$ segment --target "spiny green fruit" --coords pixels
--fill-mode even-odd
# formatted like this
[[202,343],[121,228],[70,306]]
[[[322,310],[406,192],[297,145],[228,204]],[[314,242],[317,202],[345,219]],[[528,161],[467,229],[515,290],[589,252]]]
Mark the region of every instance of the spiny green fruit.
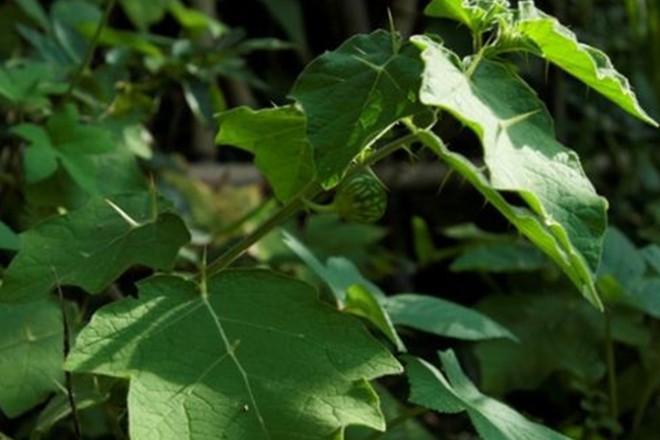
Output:
[[382,183],[369,171],[362,171],[350,176],[339,185],[333,203],[336,213],[345,220],[362,223],[373,223],[380,219],[385,212],[387,204],[387,196],[386,191]]

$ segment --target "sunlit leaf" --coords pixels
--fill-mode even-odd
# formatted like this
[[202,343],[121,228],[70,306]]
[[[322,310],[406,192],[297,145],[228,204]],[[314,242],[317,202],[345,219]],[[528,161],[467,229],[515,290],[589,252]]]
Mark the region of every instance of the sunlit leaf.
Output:
[[524,0],[519,2],[520,17],[516,24],[516,29],[524,36],[532,40],[538,49],[537,54],[567,72],[615,103],[629,113],[646,122],[657,127],[658,123],[651,118],[641,107],[627,79],[615,69],[610,59],[604,52],[578,41],[574,33],[555,18],[537,9],[533,0]]
[[128,299],[101,309],[79,336],[66,365],[68,369],[131,379],[128,406],[130,433],[132,438],[168,440],[226,438],[251,440],[329,439],[347,425],[359,424],[382,430],[385,426],[376,395],[366,380],[388,374],[401,373],[401,367],[391,354],[378,344],[355,319],[335,311],[319,302],[313,289],[305,283],[264,270],[224,271],[208,280],[205,288],[193,282],[171,276],[158,276],[139,284],[139,299]]
[[139,264],[163,270],[171,267],[180,247],[189,241],[187,229],[179,217],[168,211],[165,200],[155,200],[147,192],[117,196],[110,199],[95,198],[79,210],[48,220],[21,234],[21,249],[4,273],[4,281],[0,289],[0,300],[8,301],[33,299],[45,296],[57,283],[78,286],[91,293],[97,293],[107,286],[129,267]]
[[241,148],[254,154],[257,167],[263,172],[279,199],[285,201],[296,195],[314,178],[315,172],[311,149],[305,133],[305,116],[294,107],[283,107],[254,111],[246,107],[241,107],[222,114],[219,119],[220,128],[216,139],[217,143],[230,145]]
[[307,132],[317,166],[317,172],[320,180],[329,186],[334,185],[346,167],[360,151],[380,136],[397,121],[418,111],[417,94],[419,87],[419,78],[422,68],[417,49],[409,44],[403,44],[399,36],[380,30],[371,34],[352,37],[334,51],[325,53],[309,64],[298,79],[291,94],[302,106],[307,119]]
[[[552,257],[573,280],[576,285],[596,306],[600,304],[593,285],[593,275],[599,264],[602,242],[606,224],[607,201],[598,195],[582,169],[576,154],[555,140],[551,119],[543,104],[525,83],[503,64],[486,60],[475,61],[466,71],[460,67],[460,62],[444,48],[426,37],[414,37],[414,41],[423,49],[422,56],[426,64],[421,93],[422,102],[445,109],[473,130],[480,137],[484,151],[484,160],[488,169],[488,179],[472,164],[455,156],[456,166],[460,161],[461,173],[479,173],[470,182],[480,181],[477,187],[510,221],[522,212],[492,190],[516,192],[531,210],[527,216],[536,224],[523,225],[521,221],[513,223],[533,242]],[[485,186],[489,186],[488,195],[484,193]],[[495,204],[492,197],[496,197],[501,200]],[[531,228],[544,230],[533,232]]]

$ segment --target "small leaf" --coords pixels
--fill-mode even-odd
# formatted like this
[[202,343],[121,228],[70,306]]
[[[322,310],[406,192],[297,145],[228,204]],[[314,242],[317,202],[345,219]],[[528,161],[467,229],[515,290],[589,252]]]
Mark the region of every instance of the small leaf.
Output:
[[387,298],[386,309],[390,315],[395,325],[400,325],[437,335],[466,340],[481,340],[495,338],[506,338],[516,341],[516,337],[499,324],[486,316],[474,310],[440,298],[415,294],[400,294]]
[[13,231],[4,223],[0,220],[0,249],[16,251],[20,248],[20,240],[18,235]]
[[32,124],[22,124],[14,128],[13,132],[31,142],[26,155],[26,174],[30,183],[38,182],[53,174],[56,169],[55,165],[59,162],[75,182],[90,195],[98,192],[96,177],[97,169],[94,165],[94,156],[109,152],[114,149],[114,145],[108,132],[102,128],[80,124],[78,112],[74,106],[68,104],[63,110],[55,114],[49,119],[45,128]]
[[340,176],[356,155],[385,132],[396,122],[419,111],[417,100],[417,92],[419,88],[419,77],[422,68],[416,48],[409,44],[402,45],[400,37],[381,30],[371,34],[352,37],[334,51],[325,53],[310,63],[298,79],[291,94],[302,106],[307,119],[307,134],[312,147],[320,181],[330,187],[337,183]]
[[48,300],[41,300],[22,304],[8,304],[0,302],[0,408],[5,415],[14,418],[42,401],[63,383],[63,332],[61,310],[55,302]]
[[[0,300],[9,301],[23,300],[44,297],[56,284],[55,274],[61,284],[78,286],[91,293],[99,292],[112,282],[126,269],[136,264],[140,264],[163,270],[170,269],[180,247],[190,239],[184,223],[175,215],[162,208],[154,214],[154,202],[164,206],[165,200],[154,201],[149,193],[136,193],[113,197],[110,204],[108,199],[94,198],[82,208],[59,217],[48,220],[21,234],[21,249],[4,273],[4,282],[0,289]],[[132,225],[124,216],[130,217],[138,226]]]
[[[598,265],[606,222],[607,201],[598,195],[582,169],[576,154],[555,140],[551,118],[544,106],[525,83],[503,64],[487,60],[476,61],[467,72],[460,68],[457,58],[441,46],[426,37],[412,37],[423,49],[422,56],[426,64],[420,98],[424,103],[445,109],[469,127],[480,137],[484,150],[484,158],[489,173],[488,186],[495,190],[517,192],[537,218],[535,225],[513,222],[533,242],[554,259],[571,278],[576,285],[596,306],[601,306],[592,282]],[[470,162],[461,163],[463,175],[470,167],[482,175]],[[543,238],[536,232],[532,233],[529,227],[544,229]],[[491,195],[497,197],[513,211],[519,211],[499,196]],[[503,208],[486,197],[511,220],[510,216],[503,212]],[[447,149],[438,145],[437,150]]]
[[349,424],[362,424],[382,431],[385,427],[377,397],[367,381],[383,375],[401,373],[401,367],[391,354],[378,344],[357,321],[318,302],[314,290],[305,283],[264,270],[227,270],[207,280],[208,295],[201,293],[197,284],[174,276],[157,276],[139,284],[139,298],[125,300],[102,308],[80,334],[66,364],[67,369],[131,379],[128,397],[129,429],[132,438],[169,440],[222,438],[254,440],[328,439]]
[[570,440],[570,439],[546,427],[530,421],[510,407],[481,393],[464,373],[461,368],[453,351],[449,350],[439,354],[446,376],[429,363],[421,359],[410,356],[406,357],[408,375],[411,387],[410,401],[425,406],[440,412],[453,413],[467,411],[471,421],[481,437],[490,440]]
[[120,0],[120,3],[126,14],[134,25],[139,29],[143,31],[147,29],[151,25],[161,20],[167,11],[170,0],[153,0],[148,2],[129,0]]
[[493,24],[495,17],[499,14],[505,13],[508,9],[509,3],[504,0],[492,0],[487,2],[471,0],[432,0],[424,10],[424,14],[428,16],[451,19],[460,22],[469,28],[474,33],[480,33]]
[[279,199],[284,202],[296,195],[309,183],[314,179],[315,172],[311,149],[305,133],[305,119],[303,114],[294,107],[283,107],[254,111],[246,107],[241,107],[221,114],[219,121],[220,127],[215,143],[229,144],[254,154],[257,167],[263,172]]
[[627,79],[616,70],[608,56],[601,51],[578,41],[574,33],[564,26],[555,18],[537,9],[532,0],[524,0],[519,2],[520,19],[516,24],[516,29],[524,36],[532,40],[538,49],[535,53],[564,70],[618,105],[623,109],[634,116],[656,127],[658,123],[649,116],[641,107]]

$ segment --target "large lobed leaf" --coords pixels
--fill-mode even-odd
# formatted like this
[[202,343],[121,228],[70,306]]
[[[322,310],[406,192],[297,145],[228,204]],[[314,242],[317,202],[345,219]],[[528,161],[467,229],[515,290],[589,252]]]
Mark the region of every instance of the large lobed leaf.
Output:
[[411,388],[410,401],[444,413],[457,413],[466,411],[480,436],[485,439],[492,440],[569,440],[568,438],[539,424],[530,421],[510,407],[481,393],[465,374],[462,370],[452,350],[439,353],[440,358],[445,370],[445,375],[428,362],[411,356],[407,357],[407,371]]
[[403,45],[399,36],[380,30],[371,34],[352,37],[334,51],[326,53],[309,64],[294,85],[292,95],[302,106],[307,119],[307,134],[312,147],[319,180],[329,187],[335,184],[343,171],[360,151],[375,140],[397,121],[418,111],[417,94],[419,87],[419,76],[422,68],[417,49],[409,44]]
[[304,114],[294,107],[284,107],[254,111],[245,106],[223,113],[219,119],[220,128],[215,141],[220,144],[229,144],[247,151],[255,155],[255,163],[261,172],[266,176],[278,199],[285,201],[296,195],[310,182],[314,179],[315,171],[311,148],[306,135]]
[[[595,304],[599,304],[593,285],[593,274],[598,267],[606,221],[607,200],[597,195],[581,167],[577,155],[555,140],[551,118],[543,104],[526,84],[503,64],[487,60],[478,60],[466,71],[460,67],[460,62],[440,45],[425,37],[414,37],[414,41],[423,49],[422,57],[426,64],[420,98],[423,103],[445,109],[473,130],[480,137],[484,150],[484,159],[490,176],[486,185],[495,190],[517,192],[538,218],[538,226],[553,238],[554,245],[548,242],[548,237],[543,238],[544,244],[541,248],[560,264],[578,286]],[[517,225],[538,246],[540,237],[535,238]],[[483,174],[468,162],[461,165]],[[502,199],[502,204],[511,205]]]
[[320,303],[313,289],[305,283],[264,270],[222,271],[202,285],[173,276],[157,276],[139,284],[139,299],[128,299],[102,308],[80,334],[65,366],[69,369],[131,379],[128,400],[130,433],[132,438],[167,440],[224,438],[250,440],[330,439],[350,424],[360,424],[381,430],[385,428],[377,397],[367,381],[383,375],[401,373],[401,366],[357,321]]
[[9,301],[37,299],[47,294],[58,283],[77,286],[91,293],[99,292],[117,278],[127,268],[139,264],[162,270],[169,269],[173,263],[180,247],[189,241],[188,231],[179,217],[162,208],[166,201],[156,199],[147,193],[135,193],[116,196],[111,199],[93,198],[83,208],[49,220],[21,234],[21,249],[4,273],[4,281],[0,289],[0,301]]
[[6,416],[15,417],[39,403],[60,385],[63,380],[63,328],[61,311],[57,304],[49,300],[44,300],[20,304],[7,304],[0,302],[0,408]]
[[524,0],[519,3],[519,19],[516,23],[516,29],[525,37],[532,41],[536,49],[535,53],[564,70],[618,105],[626,111],[645,122],[657,127],[658,123],[649,116],[641,107],[627,79],[615,69],[610,59],[604,52],[578,41],[574,33],[564,26],[555,18],[537,9],[532,0]]

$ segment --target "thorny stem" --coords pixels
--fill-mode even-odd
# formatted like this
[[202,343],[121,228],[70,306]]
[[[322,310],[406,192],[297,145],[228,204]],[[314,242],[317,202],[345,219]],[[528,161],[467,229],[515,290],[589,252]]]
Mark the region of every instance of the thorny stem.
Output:
[[112,11],[117,1],[118,0],[108,0],[108,2],[101,18],[89,44],[83,60],[70,82],[65,94],[60,102],[61,107],[69,101],[77,85],[81,79],[85,71],[91,63],[99,39],[102,31],[107,24]]
[[[313,182],[298,195],[283,205],[270,217],[260,225],[252,232],[244,237],[228,249],[211,263],[206,269],[206,276],[210,277],[229,266],[237,259],[248,249],[275,228],[298,212],[306,207],[309,202],[323,192],[323,188],[318,184]],[[383,159],[416,139],[416,134],[412,133],[403,136],[385,145],[366,158],[364,162],[357,166],[348,173],[353,172],[361,168],[369,166]]]

